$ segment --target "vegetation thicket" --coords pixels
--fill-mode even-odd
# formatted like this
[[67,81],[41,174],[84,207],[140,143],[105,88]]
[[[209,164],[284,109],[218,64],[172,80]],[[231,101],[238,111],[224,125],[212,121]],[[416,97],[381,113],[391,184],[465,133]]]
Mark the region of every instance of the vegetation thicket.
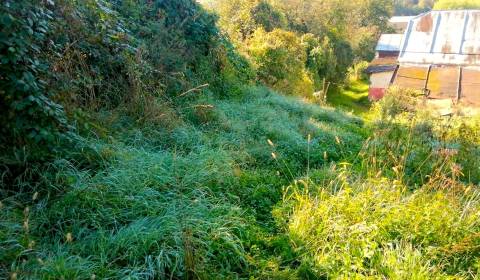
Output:
[[233,1],[209,1],[211,9],[220,16],[219,24],[240,51],[251,61],[254,68],[259,72],[258,79],[276,90],[287,94],[300,95],[311,98],[313,93],[324,89],[325,83],[330,83],[338,87],[344,82],[348,69],[363,61],[373,59],[374,49],[378,36],[388,29],[387,22],[393,11],[392,2],[383,0],[366,0],[346,1],[330,0],[326,1],[264,0],[253,0],[245,1],[235,0]]
[[[304,100],[329,82],[344,85],[348,74],[358,76],[369,47],[392,11],[388,0],[329,1],[226,1],[212,3],[220,18],[193,0],[118,0],[54,1],[4,0],[0,7],[0,279],[431,279],[475,279],[479,277],[480,208],[479,119],[462,117],[441,118],[428,111],[413,92],[393,88],[367,112],[366,105],[353,108],[356,113],[369,114],[368,122],[352,114]],[[352,97],[365,86],[358,81],[347,86]],[[326,100],[348,106],[335,95]]]

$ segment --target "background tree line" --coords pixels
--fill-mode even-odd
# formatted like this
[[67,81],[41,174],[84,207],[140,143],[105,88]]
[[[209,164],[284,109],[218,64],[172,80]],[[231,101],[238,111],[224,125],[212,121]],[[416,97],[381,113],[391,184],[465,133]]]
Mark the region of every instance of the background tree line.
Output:
[[453,1],[449,0],[359,0],[348,1],[334,0],[233,0],[229,1],[219,0],[203,0],[208,7],[219,15],[219,25],[239,50],[248,60],[256,71],[258,80],[284,93],[310,97],[313,93],[324,89],[325,82],[332,82],[336,85],[342,85],[349,71],[358,74],[367,63],[363,62],[373,59],[375,46],[381,33],[390,31],[387,22],[392,15],[417,15],[432,9],[456,9],[480,7],[480,1],[474,0]]
[[480,8],[480,0],[394,0],[395,14],[400,15],[417,15],[420,13],[433,9],[439,10],[460,9],[476,9]]
[[352,1],[330,0],[326,1],[282,0],[236,0],[230,1],[214,0],[208,2],[208,6],[220,16],[219,24],[238,49],[250,62],[257,73],[258,80],[284,93],[310,97],[314,92],[323,89],[324,81],[342,84],[349,69],[354,68],[357,63],[373,58],[375,45],[379,35],[388,30],[387,21],[393,15],[394,9],[392,1],[384,0],[356,0]]

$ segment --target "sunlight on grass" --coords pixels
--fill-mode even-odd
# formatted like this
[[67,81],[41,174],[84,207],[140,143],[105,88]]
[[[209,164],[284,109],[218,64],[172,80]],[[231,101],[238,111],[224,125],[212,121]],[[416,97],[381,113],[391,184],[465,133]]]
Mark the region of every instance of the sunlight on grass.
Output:
[[367,115],[370,107],[370,103],[368,99],[368,90],[369,86],[367,82],[359,80],[357,81],[351,81],[350,84],[343,89],[333,89],[329,94],[327,98],[328,103],[333,106],[355,114],[359,116],[363,116]]

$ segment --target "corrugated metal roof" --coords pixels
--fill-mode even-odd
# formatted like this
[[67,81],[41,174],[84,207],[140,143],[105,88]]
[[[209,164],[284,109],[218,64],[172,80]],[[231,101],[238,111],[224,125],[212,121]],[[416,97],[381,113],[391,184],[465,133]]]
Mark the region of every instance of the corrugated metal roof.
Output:
[[432,64],[455,65],[469,65],[480,66],[480,10],[455,10],[451,11],[434,11],[423,14],[412,19],[410,21],[401,46],[401,50],[399,58],[399,63]]
[[369,63],[370,66],[389,65],[393,65],[396,66],[397,64],[397,57],[385,57],[383,58],[376,58]]
[[404,35],[402,34],[382,34],[378,42],[376,47],[376,51],[400,51],[400,49],[402,41]]

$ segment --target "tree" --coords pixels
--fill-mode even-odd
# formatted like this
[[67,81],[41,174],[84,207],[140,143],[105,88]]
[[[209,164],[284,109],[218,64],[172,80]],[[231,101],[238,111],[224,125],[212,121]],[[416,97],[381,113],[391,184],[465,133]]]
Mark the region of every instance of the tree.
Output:
[[462,9],[475,9],[480,8],[480,0],[439,0],[434,4],[434,9],[439,10],[443,10]]
[[302,36],[302,42],[306,50],[307,54],[307,69],[311,72],[318,89],[322,86],[322,82],[324,78],[328,81],[335,80],[337,75],[336,69],[337,65],[337,60],[335,54],[334,47],[327,36],[322,39],[318,38],[313,34],[309,33]]
[[307,59],[306,53],[300,39],[292,32],[279,29],[275,29],[271,32],[267,32],[262,28],[258,28],[248,42],[248,52],[258,72],[259,79],[266,84],[284,93],[305,96],[310,96],[314,92],[313,83],[309,76],[305,67]]
[[223,1],[219,0],[211,4],[213,8],[220,16],[220,25],[229,35],[235,42],[242,42],[248,38],[257,28],[261,27],[267,31],[271,31],[276,28],[286,28],[287,22],[285,15],[280,11],[274,7],[266,0],[237,0]]
[[263,0],[261,0],[253,7],[251,11],[253,20],[254,20],[257,26],[261,26],[268,32],[272,31],[277,28],[287,28],[287,20],[284,14],[278,10],[274,8],[271,4]]

